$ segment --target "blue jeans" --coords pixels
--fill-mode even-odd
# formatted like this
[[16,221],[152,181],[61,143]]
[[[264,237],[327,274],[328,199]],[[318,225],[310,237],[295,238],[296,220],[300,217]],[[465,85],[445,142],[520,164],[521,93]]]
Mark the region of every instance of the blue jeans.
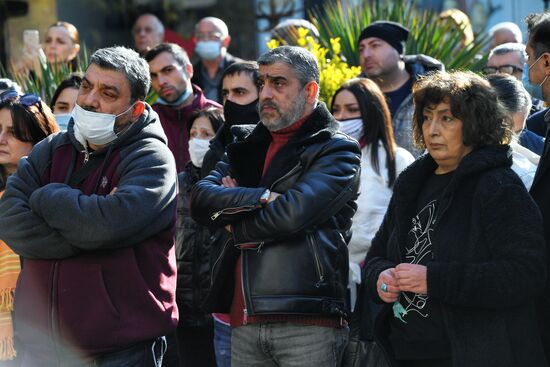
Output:
[[159,337],[153,341],[139,344],[119,351],[103,355],[90,359],[65,356],[61,356],[60,360],[56,363],[52,362],[46,362],[42,359],[35,356],[27,349],[23,355],[21,367],[117,367],[161,367],[162,363],[162,358],[166,350],[166,342],[165,337]]
[[215,319],[214,320],[214,346],[215,350],[216,360],[217,367],[231,367],[231,327],[222,323]]
[[232,330],[232,365],[242,367],[307,367],[311,366],[320,367],[336,367],[340,366],[344,349],[348,341],[349,331],[347,327],[337,328],[331,327],[311,326],[289,323],[272,323],[270,324],[255,324],[242,326]]

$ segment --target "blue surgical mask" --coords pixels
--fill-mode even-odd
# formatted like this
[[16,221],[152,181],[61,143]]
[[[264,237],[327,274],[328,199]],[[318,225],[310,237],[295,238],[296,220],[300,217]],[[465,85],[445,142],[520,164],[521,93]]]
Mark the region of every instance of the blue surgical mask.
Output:
[[72,115],[70,114],[72,113],[64,113],[62,114],[55,114],[55,119],[61,131],[67,131],[67,127]]
[[534,63],[530,65],[528,63],[524,63],[522,75],[522,82],[525,88],[529,93],[532,97],[540,100],[544,100],[543,93],[543,86],[548,78],[548,74],[540,84],[533,84],[530,80],[529,72],[532,67],[541,59],[543,55],[540,55]]
[[176,107],[180,105],[188,99],[188,98],[193,92],[192,88],[189,88],[176,100],[172,102],[167,101],[163,99],[160,97],[157,98],[156,103],[173,107]]
[[202,59],[209,60],[213,60],[220,56],[221,52],[221,45],[220,41],[200,41],[196,43],[195,51]]

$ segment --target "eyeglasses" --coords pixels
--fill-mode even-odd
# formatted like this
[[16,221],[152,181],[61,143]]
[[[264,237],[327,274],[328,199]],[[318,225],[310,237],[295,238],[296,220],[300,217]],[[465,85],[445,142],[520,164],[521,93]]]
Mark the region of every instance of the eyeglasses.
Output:
[[195,39],[198,41],[219,40],[221,40],[222,36],[223,36],[222,33],[218,32],[207,32],[205,33],[196,33],[195,35]]
[[503,65],[496,67],[492,67],[488,66],[483,68],[482,70],[484,74],[488,75],[489,74],[500,73],[509,74],[511,75],[516,72],[523,72],[523,69],[514,65]]

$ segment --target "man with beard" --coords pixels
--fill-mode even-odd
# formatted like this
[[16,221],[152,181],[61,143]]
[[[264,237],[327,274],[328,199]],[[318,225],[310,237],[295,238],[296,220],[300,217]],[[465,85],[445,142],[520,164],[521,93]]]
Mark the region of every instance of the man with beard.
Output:
[[144,57],[149,64],[152,87],[158,95],[158,99],[152,107],[158,113],[161,123],[168,138],[168,145],[176,160],[177,171],[181,172],[190,158],[188,150],[188,130],[187,123],[193,112],[208,107],[222,108],[218,103],[205,98],[200,88],[192,84],[193,68],[186,52],[180,46],[170,43],[161,43],[149,51]]
[[228,144],[235,140],[230,130],[233,125],[251,124],[256,125],[260,119],[258,112],[258,89],[257,85],[258,75],[258,64],[254,61],[242,61],[230,65],[224,72],[222,78],[222,95],[223,101],[225,122],[216,135],[210,142],[210,148],[205,156],[201,170],[202,175],[205,176],[214,168],[216,163],[221,160]]
[[318,101],[319,85],[319,70],[314,55],[300,47],[281,46],[259,57],[259,108],[261,122],[250,131],[250,126],[236,126],[232,129],[237,141],[227,146],[227,154],[212,173],[195,185],[191,197],[191,211],[194,219],[205,225],[225,228],[230,234],[229,239],[221,249],[212,269],[212,288],[206,303],[211,311],[229,313],[232,330],[232,365],[245,367],[287,365],[339,366],[343,350],[348,339],[346,292],[348,277],[348,257],[347,246],[352,217],[355,212],[360,168],[360,150],[357,142],[338,132],[338,124],[324,105]]
[[412,86],[416,79],[430,70],[443,70],[443,64],[436,60],[425,55],[404,55],[405,45],[409,35],[409,30],[400,24],[392,21],[376,21],[363,30],[358,39],[358,47],[360,63],[362,70],[361,76],[372,79],[380,88],[386,97],[391,114],[395,140],[397,144],[410,152],[417,157],[423,152],[414,146],[412,132],[412,120],[414,108],[412,98]]

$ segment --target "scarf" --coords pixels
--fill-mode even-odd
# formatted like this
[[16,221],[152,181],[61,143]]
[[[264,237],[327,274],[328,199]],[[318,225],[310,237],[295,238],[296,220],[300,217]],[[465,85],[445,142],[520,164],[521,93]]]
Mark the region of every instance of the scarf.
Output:
[[[20,261],[19,256],[14,253],[1,239],[0,242],[0,361],[11,360],[16,357],[16,353],[13,340],[14,335],[12,317],[14,294],[16,284],[20,271]],[[3,194],[3,190],[0,194],[0,198]]]

